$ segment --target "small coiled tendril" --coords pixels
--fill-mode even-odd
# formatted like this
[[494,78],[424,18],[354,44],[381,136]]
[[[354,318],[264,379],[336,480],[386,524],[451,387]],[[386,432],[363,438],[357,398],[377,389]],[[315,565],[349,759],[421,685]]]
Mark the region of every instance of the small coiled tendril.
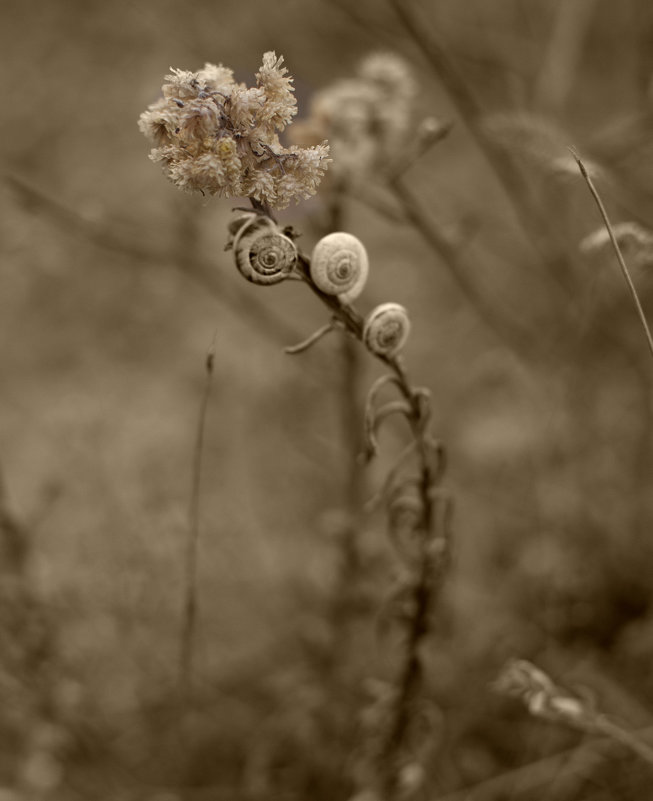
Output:
[[280,232],[276,225],[268,218],[260,215],[250,215],[245,220],[236,233],[233,242],[233,247],[237,268],[248,281],[262,285],[269,285],[278,283],[289,277],[293,270],[297,261],[297,249],[292,239]]

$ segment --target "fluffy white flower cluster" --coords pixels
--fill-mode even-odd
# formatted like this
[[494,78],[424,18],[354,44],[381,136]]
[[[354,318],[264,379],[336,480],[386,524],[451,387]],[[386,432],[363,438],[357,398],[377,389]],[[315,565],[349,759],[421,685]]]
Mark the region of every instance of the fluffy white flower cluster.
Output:
[[199,72],[192,72],[175,69],[165,79],[162,97],[139,116],[139,128],[155,145],[149,158],[161,164],[167,177],[185,191],[227,197],[250,197],[273,208],[285,208],[293,199],[297,202],[314,194],[329,162],[329,148],[326,142],[310,147],[293,146],[285,149],[277,136],[292,120],[297,110],[291,79],[275,52],[266,52],[257,77],[257,86],[250,88],[234,81],[232,70],[221,65],[206,64]]
[[337,82],[317,93],[313,98],[309,118],[302,123],[301,132],[303,141],[316,141],[328,135],[334,162],[331,170],[335,177],[345,177],[349,180],[380,172],[388,172],[404,158],[409,144],[414,137],[411,132],[414,127],[414,107],[417,94],[417,86],[409,67],[402,58],[393,53],[372,53],[361,62],[354,77]]

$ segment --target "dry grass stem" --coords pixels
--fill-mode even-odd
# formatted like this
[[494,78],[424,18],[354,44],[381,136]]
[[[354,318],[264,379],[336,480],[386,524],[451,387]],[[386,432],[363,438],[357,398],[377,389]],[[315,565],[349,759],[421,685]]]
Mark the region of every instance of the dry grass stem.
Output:
[[525,203],[525,188],[523,178],[515,167],[509,154],[486,135],[482,123],[485,112],[443,45],[430,29],[427,22],[421,18],[410,0],[388,0],[407,34],[421,52],[457,107],[468,129],[505,192],[516,217],[529,237],[536,251],[543,256],[541,244],[546,233],[539,218]]
[[[430,628],[429,621],[432,605],[449,562],[449,528],[451,505],[449,497],[439,493],[445,462],[444,452],[439,442],[435,445],[428,428],[430,417],[429,395],[424,389],[412,387],[400,355],[372,353],[390,370],[390,377],[376,383],[371,391],[375,394],[387,383],[394,383],[402,399],[401,408],[409,423],[412,439],[405,452],[415,454],[419,478],[416,483],[420,506],[419,520],[415,530],[419,533],[420,551],[416,572],[409,589],[413,611],[406,622],[407,634],[400,658],[400,666],[396,679],[396,699],[383,730],[377,733],[371,761],[375,778],[369,780],[386,799],[395,798],[398,792],[400,760],[407,745],[407,737],[413,714],[413,707],[422,684],[420,647]],[[299,253],[297,266],[308,286],[347,331],[363,344],[364,340],[364,320],[353,306],[343,302],[336,296],[323,293],[312,281],[310,259]],[[396,476],[397,466],[390,472]],[[399,463],[405,459],[403,452]],[[442,501],[443,509],[438,508]]]
[[436,222],[426,214],[421,204],[416,198],[404,179],[397,177],[391,181],[390,186],[406,218],[414,227],[437,256],[442,260],[462,294],[484,324],[501,342],[511,349],[523,348],[529,337],[529,330],[524,324],[497,310],[497,304],[485,297],[468,273],[467,267],[463,262],[460,245],[453,243]]
[[605,716],[598,716],[595,723],[597,733],[603,734],[615,742],[620,744],[633,752],[646,762],[649,766],[653,766],[653,748],[635,732],[627,730],[617,724]]
[[329,322],[318,329],[312,334],[304,340],[293,346],[288,346],[284,348],[284,352],[290,355],[296,355],[304,352],[310,348],[329,333],[335,330],[337,326],[333,322]]
[[206,356],[205,365],[205,379],[198,417],[192,464],[191,489],[188,518],[188,532],[185,557],[185,590],[182,623],[179,672],[179,679],[183,697],[187,698],[190,694],[193,678],[195,637],[198,607],[198,590],[197,569],[200,534],[200,501],[203,448],[208,406],[211,394],[214,366],[216,334]]
[[642,306],[636,289],[622,253],[613,228],[602,200],[582,160],[575,150],[569,149],[578,165],[580,171],[594,199],[604,223],[623,275],[630,292],[643,329],[652,358],[653,356],[653,338]]

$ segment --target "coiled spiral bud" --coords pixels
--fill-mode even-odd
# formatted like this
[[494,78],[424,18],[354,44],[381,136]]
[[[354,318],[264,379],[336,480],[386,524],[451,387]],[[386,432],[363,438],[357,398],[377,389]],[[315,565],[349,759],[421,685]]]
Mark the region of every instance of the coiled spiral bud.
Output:
[[363,332],[363,339],[368,349],[375,354],[383,356],[393,356],[403,347],[409,336],[411,324],[406,309],[397,303],[386,303],[378,306],[369,314],[365,321]]
[[286,279],[292,272],[297,260],[297,249],[293,241],[287,236],[281,233],[273,222],[267,218],[259,215],[250,215],[234,235],[233,247],[237,268],[248,281],[263,285],[276,284]]
[[357,237],[345,232],[333,232],[318,241],[312,253],[310,271],[311,278],[317,287],[326,294],[339,296],[342,301],[347,303],[359,296],[365,285],[369,270],[368,256],[365,247]]

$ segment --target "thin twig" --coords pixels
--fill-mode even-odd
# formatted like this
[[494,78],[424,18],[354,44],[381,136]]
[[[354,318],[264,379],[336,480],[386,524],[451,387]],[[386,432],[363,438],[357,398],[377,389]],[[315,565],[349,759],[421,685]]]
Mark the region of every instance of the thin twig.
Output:
[[649,766],[653,766],[653,748],[636,733],[623,728],[605,716],[602,715],[597,717],[595,724],[596,731],[606,736],[637,754],[642,759],[647,762]]
[[[511,153],[489,136],[484,126],[485,110],[461,73],[446,48],[434,33],[410,0],[388,0],[404,29],[422,54],[457,108],[465,124],[490,168],[501,186],[517,221],[527,236],[534,251],[546,267],[554,264],[565,255],[552,253],[549,246],[553,232],[549,221],[535,203],[530,203],[527,182],[515,163]],[[554,281],[560,290],[560,279]],[[551,269],[546,274],[551,276]]]
[[[394,10],[405,31],[420,50],[458,109],[469,131],[506,192],[518,219],[524,222],[526,217],[523,206],[523,184],[508,154],[489,139],[482,127],[483,109],[440,41],[435,36],[424,21],[418,18],[416,10],[405,0],[389,0],[389,4]],[[532,220],[528,219],[527,230],[532,230]]]
[[[620,739],[604,731],[605,738],[588,740],[576,747],[543,758],[484,780],[472,786],[434,797],[431,801],[495,801],[500,798],[504,798],[518,782],[521,795],[529,791],[534,791],[550,780],[552,776],[559,776],[569,758],[575,755],[600,755],[607,759]],[[653,736],[653,727],[636,731],[637,742],[642,743],[642,736]]]
[[365,9],[361,10],[359,6],[346,0],[327,0],[327,4],[335,7],[349,18],[349,20],[368,36],[374,35],[386,41],[389,45],[393,45],[395,40],[395,30],[383,24],[377,14],[370,15],[365,13]]
[[373,185],[359,187],[352,187],[348,189],[348,194],[350,198],[366,207],[388,222],[397,225],[405,225],[408,221],[405,214],[402,210],[391,198],[385,197],[377,187]]
[[200,535],[199,512],[203,447],[208,405],[211,393],[217,332],[206,355],[205,368],[205,383],[199,411],[192,465],[191,488],[188,521],[188,536],[186,544],[185,571],[185,591],[182,626],[179,673],[180,686],[184,698],[188,697],[193,678],[194,656],[194,644],[198,605],[197,594],[197,568],[199,539]]
[[400,384],[397,377],[393,374],[385,374],[375,380],[368,392],[366,414],[370,414],[369,407],[374,404],[378,395],[382,389],[392,384],[400,388]]
[[653,338],[636,289],[618,243],[604,205],[598,192],[583,162],[578,154],[574,149],[570,148],[571,153],[576,161],[580,171],[595,201],[607,230],[621,270],[631,294],[645,334],[650,352],[653,358]]
[[506,345],[511,349],[515,349],[527,340],[529,332],[525,326],[503,314],[498,314],[495,308],[488,301],[469,277],[460,255],[460,251],[440,229],[437,223],[425,213],[420,203],[404,180],[399,177],[391,182],[390,186],[407,219],[448,268],[451,276],[466,299],[485,325]]
[[365,432],[366,446],[365,451],[366,461],[370,460],[378,453],[378,444],[377,433],[381,424],[391,415],[399,413],[405,415],[409,420],[412,413],[411,408],[405,400],[390,401],[378,409],[372,404],[367,405],[365,417]]
[[[448,514],[438,514],[439,495],[435,491],[442,481],[444,460],[441,447],[438,460],[433,460],[433,442],[427,427],[430,417],[427,393],[412,386],[400,355],[372,354],[392,372],[393,381],[407,404],[407,416],[412,436],[409,446],[400,456],[400,464],[413,452],[416,457],[419,475],[418,482],[420,514],[415,530],[419,537],[421,559],[412,589],[412,615],[407,624],[407,635],[401,658],[401,665],[396,680],[396,700],[387,723],[379,737],[375,738],[376,747],[369,766],[371,770],[370,785],[376,787],[384,799],[394,799],[398,791],[400,760],[407,743],[412,714],[413,702],[421,687],[421,660],[419,652],[423,640],[429,632],[429,617],[431,604],[441,585],[441,581],[448,562],[449,549]],[[364,343],[364,320],[356,309],[336,296],[328,295],[319,290],[311,279],[310,258],[299,252],[296,267],[309,287],[353,337]],[[380,382],[374,385],[376,392],[386,382]],[[394,475],[398,465],[389,472]],[[360,470],[357,459],[354,466]]]
[[368,499],[365,505],[365,511],[370,513],[376,509],[382,502],[394,486],[394,480],[407,463],[410,457],[413,456],[416,450],[416,443],[412,440],[404,448],[396,459],[392,467],[388,470],[381,486],[373,496]]
[[[358,344],[335,316],[331,322],[331,328],[341,328],[339,340],[339,367],[340,381],[338,401],[344,464],[343,501],[346,522],[340,533],[338,560],[339,564],[330,607],[330,620],[332,634],[330,664],[332,679],[338,680],[338,669],[343,662],[351,645],[353,611],[356,607],[360,589],[362,559],[360,540],[361,519],[366,491],[366,480],[363,468],[357,457],[362,446],[361,420],[361,391],[362,365]],[[347,213],[346,202],[346,181],[342,180],[335,183],[327,199],[327,213],[324,225],[324,234],[345,230]]]
[[404,174],[428,152],[433,147],[445,139],[454,127],[454,123],[451,120],[443,123],[439,123],[435,129],[431,131],[428,136],[424,136],[413,151],[409,151],[403,159],[400,159],[389,175],[390,180],[398,178]]
[[[497,801],[501,799],[520,797],[524,796],[530,791],[536,791],[551,780],[553,776],[559,777],[569,759],[576,754],[595,754],[599,746],[605,746],[605,741],[598,741],[584,744],[576,748],[561,752],[504,772],[467,787],[442,795],[435,796],[431,801]],[[514,789],[518,784],[519,792],[515,794]]]
[[596,6],[596,0],[568,0],[558,4],[551,32],[534,90],[536,106],[553,115],[560,115],[578,77],[578,65],[582,56],[588,33]]
[[321,327],[303,341],[295,345],[285,347],[284,352],[290,355],[296,355],[304,352],[330,332],[334,331],[337,326],[332,320],[330,322]]

